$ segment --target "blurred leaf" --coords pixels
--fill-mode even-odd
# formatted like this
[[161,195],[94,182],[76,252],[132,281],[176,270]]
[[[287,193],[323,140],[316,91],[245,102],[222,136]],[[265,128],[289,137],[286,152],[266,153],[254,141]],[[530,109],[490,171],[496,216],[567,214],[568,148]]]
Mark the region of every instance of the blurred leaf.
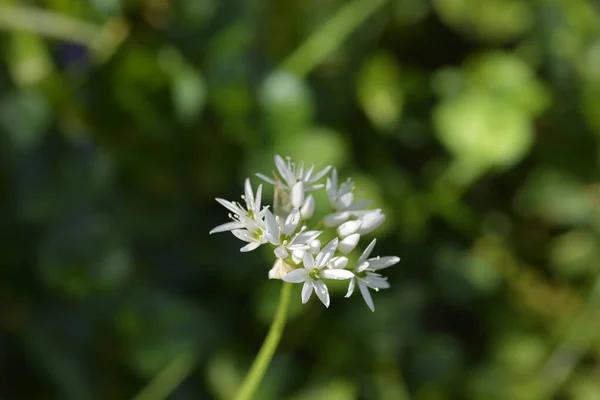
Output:
[[474,92],[468,92],[458,97],[445,100],[435,109],[433,119],[439,137],[443,144],[460,160],[475,169],[485,169],[490,167],[509,168],[521,159],[528,153],[533,141],[533,135],[531,123],[527,117],[518,110],[505,103],[486,94]]
[[241,383],[243,378],[239,371],[237,371],[233,357],[224,353],[219,353],[212,357],[209,361],[207,369],[207,379],[209,387],[212,392],[218,399],[225,400],[232,399]]
[[302,130],[307,129],[312,120],[314,110],[312,94],[309,88],[304,81],[286,72],[278,71],[270,74],[263,82],[260,89],[259,100],[266,119],[267,124],[273,136],[285,136],[289,134],[296,134]]
[[195,120],[199,115],[206,101],[207,91],[203,78],[181,55],[178,51],[172,48],[167,48],[160,55],[160,62],[165,71],[170,76],[171,94],[176,112],[181,122],[185,124],[189,124]]
[[386,53],[379,53],[370,58],[364,65],[359,73],[357,84],[357,91],[358,101],[373,124],[383,131],[389,131],[397,126],[401,115],[404,102],[404,97],[401,85],[401,79],[400,70],[396,61],[392,56]]
[[434,0],[433,3],[436,10],[444,21],[459,31],[479,39],[499,41],[514,39],[529,29],[534,21],[530,6],[526,1],[520,0]]
[[34,34],[18,32],[20,33],[15,33],[10,36],[10,42],[9,53],[7,59],[9,68],[13,79],[16,84],[23,87],[37,84],[53,72],[53,65],[44,43],[40,37]]
[[3,96],[0,102],[0,126],[9,134],[10,140],[17,152],[21,152],[26,151],[37,145],[43,136],[50,122],[51,114],[51,108],[46,98],[41,92],[34,90],[25,90],[27,91],[12,92]]
[[593,267],[596,262],[600,257],[598,250],[600,247],[600,240],[595,236],[593,232],[585,230],[573,230],[554,239],[550,253],[550,258],[552,265],[557,272],[564,276],[573,278],[587,275],[591,273],[597,272]]
[[314,385],[303,390],[301,392],[290,397],[286,397],[287,400],[348,400],[357,399],[357,390],[356,385],[346,380],[337,379],[329,381],[331,382],[318,385]]

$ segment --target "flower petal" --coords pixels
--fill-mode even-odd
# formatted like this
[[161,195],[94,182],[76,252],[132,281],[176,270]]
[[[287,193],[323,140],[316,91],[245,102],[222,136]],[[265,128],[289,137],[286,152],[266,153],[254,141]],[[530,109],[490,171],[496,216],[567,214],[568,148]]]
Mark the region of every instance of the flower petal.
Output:
[[377,209],[359,218],[362,222],[360,227],[359,232],[363,235],[367,234],[373,231],[377,228],[384,222],[386,218],[385,214],[381,213],[381,210]]
[[326,285],[322,280],[312,281],[314,288],[315,292],[323,304],[327,307],[329,307],[330,303],[330,299],[327,286]]
[[302,290],[301,299],[302,297],[302,303],[307,303],[311,296],[313,289],[313,284],[311,280],[307,279],[304,283]]
[[355,279],[351,279],[349,283],[348,290],[345,296],[346,298],[350,297],[353,293],[354,289],[355,289],[356,279],[354,278]]
[[223,206],[232,212],[237,215],[240,215],[245,214],[244,210],[243,210],[238,206],[232,202],[229,201],[224,199],[218,198],[214,199],[218,202]]
[[247,207],[246,206],[247,210],[252,210],[254,207],[254,195],[251,184],[249,178],[246,178],[244,187],[245,191],[245,199]]
[[274,156],[276,166],[279,172],[282,177],[290,187],[294,185],[296,181],[295,177],[286,164],[282,157],[278,155]]
[[309,252],[305,252],[303,256],[303,264],[305,269],[310,271],[310,270],[314,269],[315,265],[314,266],[314,261],[313,257]]
[[400,258],[395,256],[388,256],[384,257],[379,257],[368,259],[369,265],[368,269],[374,271],[390,267],[390,266],[394,265],[400,261]]
[[350,279],[354,277],[353,273],[347,270],[343,269],[324,269],[320,274],[320,276],[326,279],[343,280]]
[[239,229],[244,228],[244,224],[240,222],[235,221],[233,222],[229,222],[218,226],[211,230],[209,233],[210,234],[228,231],[235,229]]
[[277,258],[284,259],[288,257],[289,255],[289,254],[287,250],[284,246],[279,246],[275,248],[274,253]]
[[261,179],[267,182],[276,186],[277,186],[281,185],[273,179],[268,177],[265,175],[261,173],[256,173],[255,175]]
[[315,263],[317,268],[321,268],[326,265],[330,261],[334,254],[338,244],[338,238],[335,238],[327,244],[323,248],[316,257]]
[[373,249],[376,243],[376,239],[373,239],[371,242],[363,252],[359,258],[358,262],[357,260],[357,265],[361,265],[362,263],[366,261]]
[[300,221],[300,213],[298,209],[294,208],[289,214],[286,219],[282,230],[284,235],[288,237],[292,235],[296,230]]
[[254,250],[260,246],[263,243],[259,241],[255,241],[249,243],[240,249],[241,252],[248,252]]
[[248,242],[252,242],[256,240],[251,236],[251,234],[245,229],[237,229],[230,231],[239,239]]
[[296,283],[305,282],[307,279],[307,272],[306,270],[302,268],[298,268],[293,270],[282,276],[282,280],[286,281],[287,282]]
[[265,213],[265,222],[266,226],[267,234],[266,236],[270,243],[276,245],[280,245],[280,233],[278,224],[275,217],[269,209],[264,209]]
[[368,286],[373,288],[376,289],[386,289],[390,287],[390,285],[385,278],[377,274],[373,273],[367,273],[367,275],[363,280]]
[[327,166],[318,172],[308,180],[307,181],[308,184],[311,184],[317,181],[323,177],[331,168],[331,166]]
[[367,286],[366,284],[359,280],[358,283],[359,288],[364,300],[369,308],[374,312],[375,310],[373,301]]
[[255,200],[254,209],[255,214],[258,214],[260,210],[261,206],[262,190],[262,185],[261,183],[258,187],[256,194]]

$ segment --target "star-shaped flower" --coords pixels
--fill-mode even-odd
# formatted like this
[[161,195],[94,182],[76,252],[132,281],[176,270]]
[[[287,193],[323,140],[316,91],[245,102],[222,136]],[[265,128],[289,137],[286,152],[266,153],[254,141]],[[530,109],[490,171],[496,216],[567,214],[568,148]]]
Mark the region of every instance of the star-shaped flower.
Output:
[[309,252],[304,252],[303,261],[303,268],[296,269],[284,275],[282,279],[287,282],[298,283],[304,282],[302,290],[302,303],[306,303],[314,290],[321,301],[326,307],[329,307],[330,299],[328,289],[323,279],[330,279],[343,280],[352,278],[354,274],[348,270],[335,268],[329,269],[325,267],[329,264],[332,259],[338,244],[338,239],[336,238],[330,242],[317,254],[316,258]]
[[356,284],[358,284],[359,289],[368,307],[374,312],[374,304],[370,293],[369,288],[376,290],[389,288],[390,286],[386,279],[374,271],[377,271],[389,267],[399,262],[400,258],[395,256],[368,258],[372,251],[376,242],[374,238],[361,255],[358,260],[355,266],[354,275],[353,279],[350,281],[348,291],[345,297],[350,297],[355,289]]

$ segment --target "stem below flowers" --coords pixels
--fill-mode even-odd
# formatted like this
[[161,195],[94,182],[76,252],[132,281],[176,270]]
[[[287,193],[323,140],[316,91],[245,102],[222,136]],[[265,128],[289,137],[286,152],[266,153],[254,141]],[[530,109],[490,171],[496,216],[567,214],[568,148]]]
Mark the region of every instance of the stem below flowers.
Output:
[[234,400],[250,400],[259,386],[264,376],[277,347],[283,332],[286,320],[290,299],[292,284],[287,282],[283,282],[278,307],[274,318],[267,335],[251,367],[237,393]]

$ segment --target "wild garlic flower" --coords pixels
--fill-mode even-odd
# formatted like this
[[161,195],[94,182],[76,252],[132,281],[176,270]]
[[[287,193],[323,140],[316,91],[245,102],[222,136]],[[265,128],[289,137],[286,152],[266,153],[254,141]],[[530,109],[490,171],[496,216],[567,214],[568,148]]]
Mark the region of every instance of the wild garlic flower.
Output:
[[376,243],[376,239],[373,240],[362,253],[353,269],[354,275],[349,285],[347,293],[345,297],[351,297],[357,283],[361,294],[369,308],[374,312],[374,304],[369,289],[370,287],[376,291],[389,288],[390,286],[386,278],[375,272],[382,269],[387,268],[399,262],[400,258],[395,256],[368,258],[372,251]]
[[[216,198],[218,202],[230,211],[229,217],[232,221],[215,227],[210,233],[231,231],[232,235],[247,243],[241,248],[242,252],[253,250],[265,244],[273,249],[274,263],[268,274],[269,279],[281,279],[288,282],[303,283],[302,302],[307,303],[313,291],[325,306],[329,307],[330,301],[326,280],[350,280],[347,298],[351,295],[357,284],[369,308],[375,310],[368,288],[376,289],[389,287],[388,281],[375,272],[399,262],[399,257],[368,258],[375,243],[374,239],[363,253],[355,266],[348,267],[348,256],[359,244],[361,236],[373,232],[386,220],[381,209],[364,210],[371,202],[367,200],[355,201],[354,182],[349,179],[338,185],[338,172],[334,168],[325,185],[318,183],[330,170],[329,166],[314,174],[314,165],[305,170],[303,161],[297,164],[276,154],[275,163],[279,175],[273,173],[274,180],[262,174],[256,174],[259,178],[276,186],[273,207],[261,205],[262,184],[254,194],[249,178],[245,181],[243,198],[245,206],[237,202]],[[332,212],[319,222],[313,219],[316,209],[315,198],[309,193],[325,187]],[[322,247],[319,238],[326,230],[333,239]]]
[[325,306],[329,308],[330,300],[328,289],[323,279],[330,279],[341,280],[350,279],[354,277],[353,273],[345,269],[329,269],[325,268],[332,259],[338,244],[338,239],[336,238],[330,242],[319,252],[315,259],[309,252],[305,252],[303,258],[303,268],[299,268],[292,271],[283,276],[282,279],[287,282],[298,283],[304,283],[302,290],[302,303],[306,303],[314,290],[318,297]]

